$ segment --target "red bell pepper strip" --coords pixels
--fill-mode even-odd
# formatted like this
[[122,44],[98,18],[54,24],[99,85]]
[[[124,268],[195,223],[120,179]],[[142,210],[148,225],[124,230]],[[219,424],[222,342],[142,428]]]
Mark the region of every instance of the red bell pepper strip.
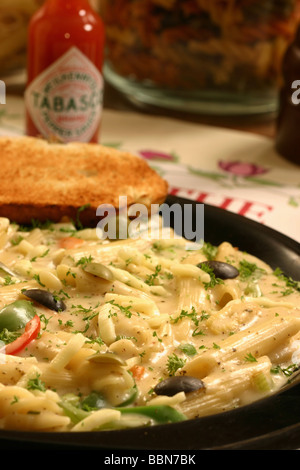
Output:
[[9,355],[14,355],[18,353],[24,349],[29,343],[37,337],[40,331],[40,319],[38,315],[36,315],[26,324],[24,333],[14,341],[8,344],[3,348],[3,352]]
[[132,374],[134,379],[139,380],[141,379],[145,372],[145,367],[137,365],[135,365],[131,367],[130,371]]

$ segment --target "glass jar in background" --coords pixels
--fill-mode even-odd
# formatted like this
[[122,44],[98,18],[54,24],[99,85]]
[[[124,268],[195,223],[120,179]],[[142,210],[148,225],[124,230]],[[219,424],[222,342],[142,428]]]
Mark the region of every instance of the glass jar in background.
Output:
[[281,63],[284,52],[294,36],[299,16],[299,0],[100,0],[101,10],[106,26],[107,55],[105,69],[105,78],[113,86],[125,94],[132,102],[205,114],[252,114],[276,111],[281,77]]
[[26,64],[27,32],[27,28],[31,17],[44,1],[42,0],[1,0],[0,5],[0,78],[4,78],[5,76],[25,68]]

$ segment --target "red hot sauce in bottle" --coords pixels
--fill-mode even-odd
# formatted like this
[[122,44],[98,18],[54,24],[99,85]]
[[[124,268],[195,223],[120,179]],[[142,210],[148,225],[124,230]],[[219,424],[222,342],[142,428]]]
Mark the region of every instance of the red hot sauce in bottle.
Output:
[[81,142],[98,142],[102,113],[103,91],[103,83],[102,70],[104,50],[104,26],[100,17],[91,7],[88,0],[47,0],[33,17],[29,26],[28,47],[28,80],[25,94],[26,116],[26,134],[30,136],[39,136],[64,142],[76,141]]

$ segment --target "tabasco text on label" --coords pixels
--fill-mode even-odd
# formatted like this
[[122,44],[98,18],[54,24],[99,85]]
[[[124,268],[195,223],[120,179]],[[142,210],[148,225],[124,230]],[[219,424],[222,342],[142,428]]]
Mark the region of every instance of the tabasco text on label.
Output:
[[91,140],[99,125],[102,113],[103,89],[103,80],[102,76],[95,66],[75,46],[65,54],[35,79],[26,90],[25,97],[26,106],[31,118],[39,132],[44,136],[54,136],[61,140],[68,141],[78,141],[87,142]]

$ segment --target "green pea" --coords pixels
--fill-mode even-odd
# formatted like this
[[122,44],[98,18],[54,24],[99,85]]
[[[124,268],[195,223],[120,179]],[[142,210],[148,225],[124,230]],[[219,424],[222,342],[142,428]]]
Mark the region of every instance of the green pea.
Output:
[[28,322],[34,317],[36,313],[34,308],[30,302],[25,300],[19,300],[7,305],[0,310],[0,332],[5,329],[9,331],[16,331],[25,327]]

